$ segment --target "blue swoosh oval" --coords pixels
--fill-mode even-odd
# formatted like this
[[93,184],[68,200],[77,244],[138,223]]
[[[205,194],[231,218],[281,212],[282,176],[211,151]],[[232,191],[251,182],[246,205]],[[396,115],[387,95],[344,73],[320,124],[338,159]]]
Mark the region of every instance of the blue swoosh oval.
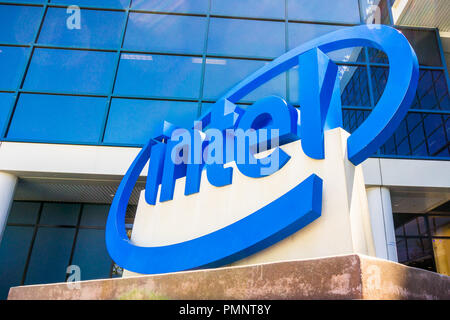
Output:
[[[158,247],[140,247],[130,243],[125,230],[125,212],[133,188],[142,170],[149,158],[154,141],[150,140],[133,162],[119,186],[110,209],[106,230],[106,240],[107,248],[113,260],[123,268],[140,273],[161,273],[185,270],[202,267],[223,265],[243,258],[271,245],[293,233],[320,216],[322,192],[322,180],[314,174],[281,197],[263,208],[224,228],[201,237],[181,243]],[[297,65],[299,55],[313,48],[317,47],[325,53],[349,47],[368,46],[378,48],[387,54],[391,69],[385,90],[376,107],[368,118],[347,140],[349,159],[356,165],[368,157],[391,135],[405,115],[414,96],[418,77],[418,63],[414,52],[404,36],[395,29],[385,26],[358,26],[339,30],[311,41],[288,52],[257,71],[234,88],[224,97],[233,103],[279,74]],[[285,208],[288,203],[289,210],[279,210]]]

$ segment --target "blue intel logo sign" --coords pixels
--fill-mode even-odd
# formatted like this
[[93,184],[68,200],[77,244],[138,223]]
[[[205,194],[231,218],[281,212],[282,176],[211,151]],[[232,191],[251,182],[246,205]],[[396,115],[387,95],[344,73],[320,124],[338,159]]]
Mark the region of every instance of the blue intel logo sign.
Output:
[[[305,155],[317,161],[325,159],[324,132],[329,130],[342,127],[342,122],[338,68],[328,57],[327,53],[337,50],[356,47],[373,47],[386,53],[390,66],[389,77],[383,95],[370,115],[347,140],[347,158],[356,166],[373,154],[394,132],[406,114],[416,90],[418,79],[418,63],[415,53],[406,39],[399,31],[387,26],[372,25],[347,28],[323,36],[298,47],[284,54],[245,79],[223,97],[189,129],[178,128],[167,122],[163,122],[159,135],[151,139],[142,149],[126,173],[115,195],[108,218],[106,232],[106,244],[112,259],[123,268],[135,272],[151,274],[220,266],[242,259],[270,246],[291,235],[321,216],[323,181],[318,175],[312,174],[278,198],[256,211],[250,212],[243,218],[220,229],[187,241],[167,245],[147,247],[135,245],[128,239],[125,228],[125,214],[128,202],[135,184],[145,165],[149,163],[145,194],[145,202],[151,206],[168,201],[173,201],[176,180],[185,176],[184,196],[189,196],[200,192],[203,172],[211,186],[225,187],[233,183],[233,169],[250,178],[262,180],[280,170],[290,161],[291,156],[278,146],[299,140]],[[245,109],[235,105],[239,100],[274,77],[298,65],[300,111],[279,97],[272,96],[262,99]],[[235,168],[225,165],[235,162]]]

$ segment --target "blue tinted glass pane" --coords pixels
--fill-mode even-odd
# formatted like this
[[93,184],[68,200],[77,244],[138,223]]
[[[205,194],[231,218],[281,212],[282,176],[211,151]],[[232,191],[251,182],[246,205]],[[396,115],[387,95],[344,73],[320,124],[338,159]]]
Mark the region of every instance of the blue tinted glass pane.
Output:
[[65,282],[66,271],[69,261],[75,233],[75,228],[54,228],[40,227],[38,230],[33,247],[26,278],[25,284],[39,284],[61,282]]
[[12,93],[0,93],[0,130],[2,130],[6,126],[11,109],[12,105],[14,102],[15,95]]
[[201,13],[205,14],[208,12],[209,0],[163,0],[165,1],[157,0],[132,0],[132,7],[133,9],[154,11],[159,12],[168,12],[191,13]]
[[[206,62],[205,78],[203,98],[208,99],[217,100],[233,87],[248,76],[269,62],[234,59],[218,59],[208,58]],[[277,95],[283,97],[286,95],[286,78],[285,74],[281,74],[257,89],[241,100],[246,101],[254,101],[260,98],[270,95]]]
[[14,201],[9,214],[8,223],[34,224],[37,223],[37,217],[40,207],[40,203],[34,202],[28,202]]
[[328,33],[332,32],[345,27],[340,26],[326,25],[311,24],[303,23],[288,23],[288,31],[289,49],[292,49],[306,42]]
[[210,22],[208,42],[208,53],[210,54],[240,56],[269,57],[277,57],[285,52],[285,26],[283,22],[261,21],[234,19],[211,18]]
[[5,5],[0,5],[0,42],[7,43],[14,43],[25,44],[33,42],[40,22],[42,7],[19,6]]
[[10,47],[0,46],[0,68],[2,71],[0,77],[0,88],[6,90],[16,89],[18,86],[21,79],[21,74],[26,64],[29,52],[29,47]]
[[122,54],[121,57],[114,93],[118,94],[136,96],[140,95],[149,96],[197,98],[199,94],[202,65],[202,59],[193,57],[175,56],[132,54]]
[[[338,75],[340,79],[341,101],[343,106],[362,106],[369,107],[371,106],[369,93],[367,69],[364,67],[346,66],[340,65],[338,69]],[[296,67],[289,71],[289,101],[293,104],[297,105],[299,103],[298,90],[299,92],[298,75],[299,69]]]
[[45,203],[43,207],[39,224],[52,225],[76,225],[78,220],[78,216],[80,211],[80,204],[51,203]]
[[106,99],[89,97],[62,96],[21,94],[14,115],[8,135],[9,138],[17,139],[55,141],[66,142],[92,143],[98,141],[101,133],[101,129],[105,114],[107,104]]
[[73,5],[86,6],[104,8],[125,8],[129,6],[130,0],[106,0],[108,1],[102,0],[51,0],[50,3],[61,4]]
[[9,291],[10,287],[20,285],[22,278],[27,257],[34,229],[33,227],[29,227],[7,226],[3,235],[0,247],[0,299],[6,299]]
[[370,62],[377,63],[389,64],[388,58],[384,52],[376,49],[374,48],[368,48],[368,50]]
[[421,68],[420,73],[419,82],[415,98],[410,108],[421,109],[433,109],[450,110],[450,102],[448,88],[446,79],[443,71],[422,69]]
[[109,278],[112,261],[107,251],[105,243],[105,230],[85,229],[80,229],[78,233],[72,264],[80,267],[81,275],[81,280],[89,280],[94,279]]
[[450,110],[450,99],[448,87],[444,71],[438,71],[436,70],[432,72],[432,73],[434,84],[436,94],[439,105],[440,110]]
[[435,91],[434,83],[431,70],[426,70],[422,69],[420,70],[419,83],[416,92],[415,100],[412,104],[411,108],[424,109],[438,109],[439,105],[438,104],[438,100]]
[[387,81],[389,74],[389,68],[379,67],[372,67],[371,70],[372,85],[374,98],[374,103],[377,104],[382,95],[384,91]]
[[146,51],[160,51],[171,52],[194,53],[202,53],[204,47],[206,28],[206,18],[202,17],[198,17],[171,15],[167,15],[144,13],[130,13],[124,44],[124,48],[133,50]]
[[351,47],[353,48],[349,48],[338,50],[337,50],[327,53],[327,54],[331,60],[338,62],[342,62],[346,63],[351,62],[364,62],[366,61],[365,56],[365,52],[363,48],[361,47]]
[[110,206],[108,205],[89,204],[85,204],[83,207],[82,218],[81,216],[80,226],[94,226],[103,227],[105,226]]
[[370,114],[370,111],[362,110],[355,110],[343,109],[342,113],[343,117],[343,125],[344,129],[350,133],[354,132]]
[[450,134],[450,125],[449,120],[450,116],[446,115],[432,114],[424,114],[425,133],[426,133],[429,148],[430,156],[440,156],[443,151],[447,151],[449,147],[449,142],[448,138]]
[[341,91],[341,95],[342,105],[347,106],[371,106],[370,99],[368,83],[368,78],[367,71],[366,67],[343,66],[339,66],[339,72]]
[[109,93],[114,72],[114,68],[116,61],[116,54],[112,52],[98,52],[92,51],[70,50],[48,49],[40,48],[35,50],[31,62],[24,84],[24,88],[28,90],[33,90],[59,92],[65,92],[99,94],[104,94]]
[[360,23],[359,5],[357,0],[313,0],[315,1],[307,0],[288,0],[288,18],[291,20],[298,20],[320,22]]
[[66,8],[49,8],[46,15],[42,29],[40,33],[38,42],[40,43],[64,46],[71,46],[95,48],[115,48],[120,46],[121,33],[126,16],[125,12],[117,11],[102,11],[81,9],[80,14],[80,23],[79,28],[75,28],[70,24],[68,19],[74,14],[68,13]]
[[218,15],[223,15],[243,17],[269,18],[282,19],[284,20],[285,16],[285,0],[248,0],[244,1],[240,0],[212,0],[211,5],[211,14]]
[[157,136],[164,120],[171,122],[182,127],[191,128],[198,112],[198,103],[194,102],[156,101],[124,99],[114,99],[112,102],[108,119],[104,140],[105,143],[138,144],[145,144],[149,139]]

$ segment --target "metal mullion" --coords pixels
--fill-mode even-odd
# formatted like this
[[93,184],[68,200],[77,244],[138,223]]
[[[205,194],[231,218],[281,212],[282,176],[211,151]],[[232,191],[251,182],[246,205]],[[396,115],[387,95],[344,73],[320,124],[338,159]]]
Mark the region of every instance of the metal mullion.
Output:
[[29,44],[20,44],[12,43],[2,42],[1,41],[0,46],[11,47],[31,47],[31,45]]
[[203,50],[202,57],[202,67],[201,72],[200,85],[198,99],[198,106],[197,117],[200,117],[202,111],[203,105],[203,95],[205,78],[206,70],[206,61],[208,46],[209,30],[211,18],[210,19],[211,7],[211,1],[213,0],[209,0],[208,3],[208,10],[206,20],[207,18],[206,25],[206,30]]
[[424,139],[427,153],[427,155],[430,155],[430,150],[428,142],[428,137],[425,128],[425,120],[423,116],[423,114],[419,113],[421,120],[419,124],[417,125],[422,125],[422,130],[424,135]]
[[112,98],[125,99],[130,99],[147,100],[168,101],[192,102],[196,102],[199,100],[195,98],[179,97],[181,98],[175,97],[154,96],[139,95],[137,96],[132,95],[114,94],[111,95]]
[[435,114],[446,115],[450,115],[450,110],[442,110],[424,109],[409,109],[408,112],[414,113],[418,113]]
[[264,61],[269,62],[273,61],[276,57],[264,57],[244,56],[236,56],[230,55],[212,54],[208,54],[205,56],[209,58],[228,59],[246,60],[259,61]]
[[48,49],[63,50],[84,51],[106,52],[117,52],[117,49],[107,48],[97,48],[69,46],[56,45],[52,45],[39,43],[33,43],[34,48],[41,48]]
[[34,53],[34,46],[37,41],[41,31],[47,11],[49,0],[47,0],[43,5],[37,6],[42,8],[42,13],[40,23],[34,36],[34,40],[32,44],[30,44],[30,50],[28,58],[24,68],[22,72],[18,87],[16,89],[16,94],[14,98],[14,102],[12,107],[9,112],[6,123],[2,129],[1,139],[6,138],[8,132],[15,112],[20,95],[19,90],[22,89],[25,79],[27,73]]
[[213,18],[228,19],[242,20],[257,21],[277,22],[285,22],[285,19],[270,18],[254,17],[233,16],[223,15],[222,15],[213,14],[209,16]]
[[[288,9],[288,0],[284,0],[285,10],[285,17],[284,21],[285,25],[285,52],[289,52],[289,38]],[[290,81],[289,76],[291,71],[289,70],[285,72],[286,86],[286,90],[285,92],[287,101],[290,101]]]
[[150,51],[142,50],[124,49],[120,49],[121,53],[141,54],[148,55],[157,55],[172,56],[193,57],[201,58],[204,55],[201,53],[185,53],[173,51],[172,52],[168,51]]
[[445,57],[442,45],[441,38],[439,33],[439,29],[435,28],[435,32],[437,43],[438,45],[440,58],[447,84],[447,92],[450,92],[450,79],[449,72]]
[[189,13],[177,12],[159,11],[151,10],[135,9],[131,9],[130,7],[129,12],[135,13],[150,14],[170,15],[181,16],[201,17],[207,17],[207,14],[199,13]]
[[361,25],[361,24],[344,23],[338,22],[319,21],[300,20],[292,19],[288,19],[286,20],[290,23],[301,23],[308,24],[323,25],[340,26],[345,27],[349,27]]
[[31,3],[27,3],[19,1],[15,2],[12,2],[0,1],[0,5],[4,5],[19,6],[23,6],[40,7],[44,7],[45,5],[46,4]]
[[130,12],[132,1],[130,0],[129,4],[125,11],[126,15],[125,23],[123,24],[121,36],[120,41],[120,48],[116,52],[116,63],[115,67],[114,74],[111,80],[109,93],[107,97],[107,105],[104,116],[103,121],[101,128],[101,132],[99,136],[98,142],[99,146],[103,144],[104,136],[106,132],[107,123],[109,116],[110,111],[113,97],[114,89],[117,78],[122,52],[125,36],[128,24]]
[[[114,8],[100,7],[85,5],[78,5],[74,4],[82,10],[91,10],[106,11],[110,11],[123,12],[126,10],[123,8]],[[48,7],[55,8],[67,8],[71,5],[69,4],[62,4],[52,3],[48,3]]]
[[366,68],[368,79],[369,93],[369,97],[372,109],[373,108],[375,107],[374,89],[373,85],[372,84],[372,76],[370,63],[368,62],[366,66]]
[[445,69],[444,67],[440,66],[433,66],[419,65],[420,69],[425,70],[442,71],[446,70]]
[[105,98],[109,96],[105,95],[92,93],[81,92],[79,93],[73,92],[58,92],[35,90],[28,90],[20,89],[15,92],[21,93],[32,94],[50,95],[65,96],[71,96],[92,97]]

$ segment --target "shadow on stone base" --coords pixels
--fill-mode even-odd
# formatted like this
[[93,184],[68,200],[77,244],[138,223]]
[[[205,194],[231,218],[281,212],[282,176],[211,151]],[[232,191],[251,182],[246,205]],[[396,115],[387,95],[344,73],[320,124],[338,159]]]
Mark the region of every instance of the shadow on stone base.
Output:
[[171,299],[372,299],[450,299],[450,277],[384,260],[354,254],[349,255],[303,260],[289,261],[248,266],[230,267],[157,275],[151,275],[125,278],[85,281],[79,283],[79,288],[69,288],[66,283],[14,287],[10,289],[8,300],[23,299]]

